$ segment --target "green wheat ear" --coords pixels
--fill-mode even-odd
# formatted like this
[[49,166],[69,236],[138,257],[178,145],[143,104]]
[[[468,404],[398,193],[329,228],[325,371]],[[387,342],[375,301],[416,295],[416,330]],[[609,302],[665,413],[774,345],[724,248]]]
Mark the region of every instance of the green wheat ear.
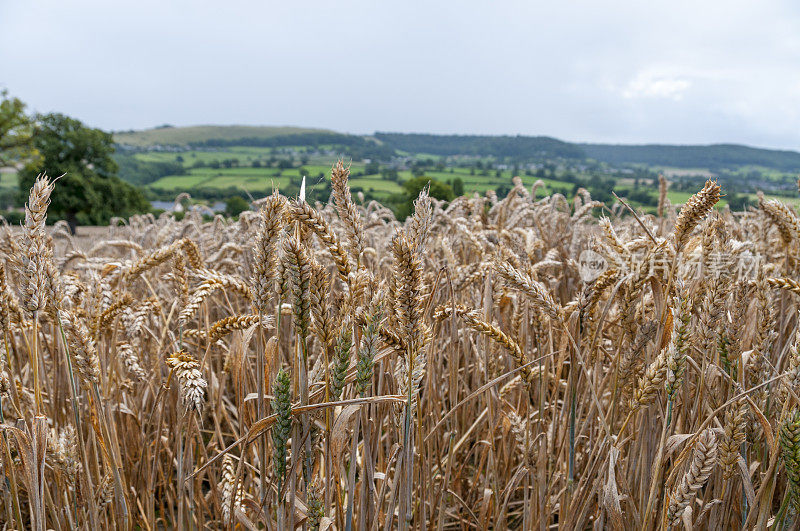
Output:
[[287,441],[290,435],[292,424],[291,408],[290,381],[289,375],[284,369],[280,369],[273,384],[273,393],[275,397],[272,401],[272,407],[276,414],[277,419],[271,430],[273,445],[273,464],[279,492],[282,487],[286,472]]
[[800,409],[794,408],[781,425],[779,438],[780,442],[782,458],[789,482],[791,491],[792,503],[795,508],[800,508]]
[[335,349],[334,356],[334,365],[331,380],[331,397],[334,401],[340,398],[345,384],[345,380],[350,361],[350,354],[352,346],[352,335],[348,326],[344,326],[342,331],[339,336]]
[[315,480],[310,486],[308,492],[308,527],[310,531],[319,531],[321,520],[325,513],[322,501],[319,493],[319,489]]
[[365,317],[365,321],[363,327],[363,337],[356,367],[357,368],[356,381],[356,388],[358,395],[364,397],[371,384],[373,371],[374,359],[378,351],[380,338],[380,331],[383,320],[383,309],[382,304],[378,303],[372,305]]
[[690,347],[689,328],[691,317],[692,303],[685,295],[681,300],[678,310],[677,323],[674,340],[674,348],[669,352],[667,360],[667,375],[665,385],[665,389],[669,398],[673,400],[682,382],[685,368],[685,356]]

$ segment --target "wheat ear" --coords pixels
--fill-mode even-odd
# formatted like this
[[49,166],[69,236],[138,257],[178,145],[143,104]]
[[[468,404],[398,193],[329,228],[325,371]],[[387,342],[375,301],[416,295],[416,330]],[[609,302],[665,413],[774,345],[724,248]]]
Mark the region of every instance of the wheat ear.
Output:
[[672,526],[679,522],[683,512],[694,500],[697,493],[707,481],[714,467],[717,457],[717,444],[716,437],[712,429],[706,429],[699,436],[696,441],[691,463],[676,489],[672,491],[669,497],[668,520]]

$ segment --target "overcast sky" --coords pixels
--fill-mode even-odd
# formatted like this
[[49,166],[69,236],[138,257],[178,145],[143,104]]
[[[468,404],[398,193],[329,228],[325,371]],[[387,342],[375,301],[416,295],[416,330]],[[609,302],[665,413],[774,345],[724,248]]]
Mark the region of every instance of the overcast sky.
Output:
[[235,124],[313,126],[354,133],[383,131],[477,134],[542,134],[573,141],[694,143],[735,142],[767,147],[800,149],[800,2],[771,0],[655,1],[552,0],[352,1],[128,1],[0,0],[0,84],[37,111],[61,111],[100,128],[119,130],[160,125]]

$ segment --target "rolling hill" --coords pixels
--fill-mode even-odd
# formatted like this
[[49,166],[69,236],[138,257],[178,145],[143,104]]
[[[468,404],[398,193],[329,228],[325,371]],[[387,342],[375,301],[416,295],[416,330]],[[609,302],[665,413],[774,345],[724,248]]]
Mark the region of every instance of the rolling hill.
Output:
[[374,136],[385,144],[400,150],[412,153],[423,153],[442,156],[464,155],[518,158],[523,157],[545,157],[575,159],[585,158],[583,150],[573,144],[550,137],[542,136],[500,136],[411,134],[376,132]]
[[165,126],[145,130],[114,133],[114,139],[116,143],[137,147],[146,147],[160,145],[186,146],[214,140],[231,141],[246,138],[270,138],[278,136],[295,135],[311,133],[334,133],[330,130],[284,126],[247,126],[233,125],[227,126],[205,125],[180,127]]
[[740,166],[760,166],[783,171],[797,171],[800,167],[800,153],[794,151],[765,149],[733,144],[695,145],[620,145],[597,144],[578,144],[588,157],[613,164],[638,163],[654,166],[662,165],[683,168],[706,168],[710,170]]
[[715,170],[750,166],[767,168],[784,172],[800,172],[800,153],[795,151],[766,149],[734,144],[692,145],[628,145],[573,143],[546,136],[437,135],[429,134],[377,132],[370,136],[354,135],[322,129],[294,127],[246,126],[218,126],[205,125],[185,127],[165,126],[147,130],[114,133],[116,143],[142,149],[157,146],[201,147],[212,148],[239,146],[261,147],[298,146],[334,147],[349,153],[355,158],[360,157],[387,160],[399,154],[421,154],[437,156],[460,156],[487,157],[516,162],[526,162],[553,159],[583,160],[590,159],[614,165],[634,164]]

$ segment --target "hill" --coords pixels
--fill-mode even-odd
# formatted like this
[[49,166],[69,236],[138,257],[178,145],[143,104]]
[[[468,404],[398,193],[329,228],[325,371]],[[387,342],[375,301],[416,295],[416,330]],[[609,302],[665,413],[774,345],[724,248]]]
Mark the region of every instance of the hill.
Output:
[[374,136],[383,143],[396,149],[412,153],[421,153],[444,156],[467,155],[518,159],[522,160],[534,158],[564,158],[579,159],[584,157],[583,151],[574,145],[551,137],[541,136],[434,135],[430,134],[412,134],[376,132]]
[[245,126],[237,125],[225,126],[201,125],[197,126],[179,127],[166,126],[145,130],[114,133],[114,139],[116,143],[138,147],[146,147],[158,145],[167,145],[184,146],[206,142],[213,140],[228,141],[234,141],[246,138],[259,138],[264,139],[279,136],[297,135],[309,133],[332,133],[332,131],[320,129],[285,126]]
[[701,168],[711,170],[732,169],[743,166],[756,166],[791,172],[800,171],[800,153],[795,151],[766,149],[734,144],[692,145],[627,145],[572,143],[545,136],[500,136],[411,134],[378,132],[373,136],[389,147],[410,153],[421,153],[443,156],[480,156],[525,161],[547,158],[556,158],[580,160],[589,158],[614,165],[633,164],[644,164],[650,166],[666,166],[682,168]]
[[638,164],[684,168],[705,169],[713,171],[749,166],[767,168],[785,172],[800,172],[800,153],[795,151],[766,149],[734,144],[690,145],[629,145],[573,143],[546,136],[437,135],[431,134],[377,132],[371,136],[352,135],[323,129],[261,126],[216,126],[206,125],[186,127],[165,126],[147,130],[114,133],[116,143],[144,149],[166,145],[186,147],[217,148],[238,146],[261,147],[299,146],[332,149],[355,159],[366,158],[387,161],[396,155],[404,153],[415,155],[488,157],[500,160],[518,162],[526,162],[556,159],[580,160],[591,159],[613,165]]
[[598,144],[578,144],[589,158],[613,164],[638,163],[654,166],[669,166],[683,168],[705,168],[711,170],[728,169],[740,166],[759,166],[784,171],[800,171],[800,153],[794,151],[765,149],[733,144],[695,145],[620,145]]

